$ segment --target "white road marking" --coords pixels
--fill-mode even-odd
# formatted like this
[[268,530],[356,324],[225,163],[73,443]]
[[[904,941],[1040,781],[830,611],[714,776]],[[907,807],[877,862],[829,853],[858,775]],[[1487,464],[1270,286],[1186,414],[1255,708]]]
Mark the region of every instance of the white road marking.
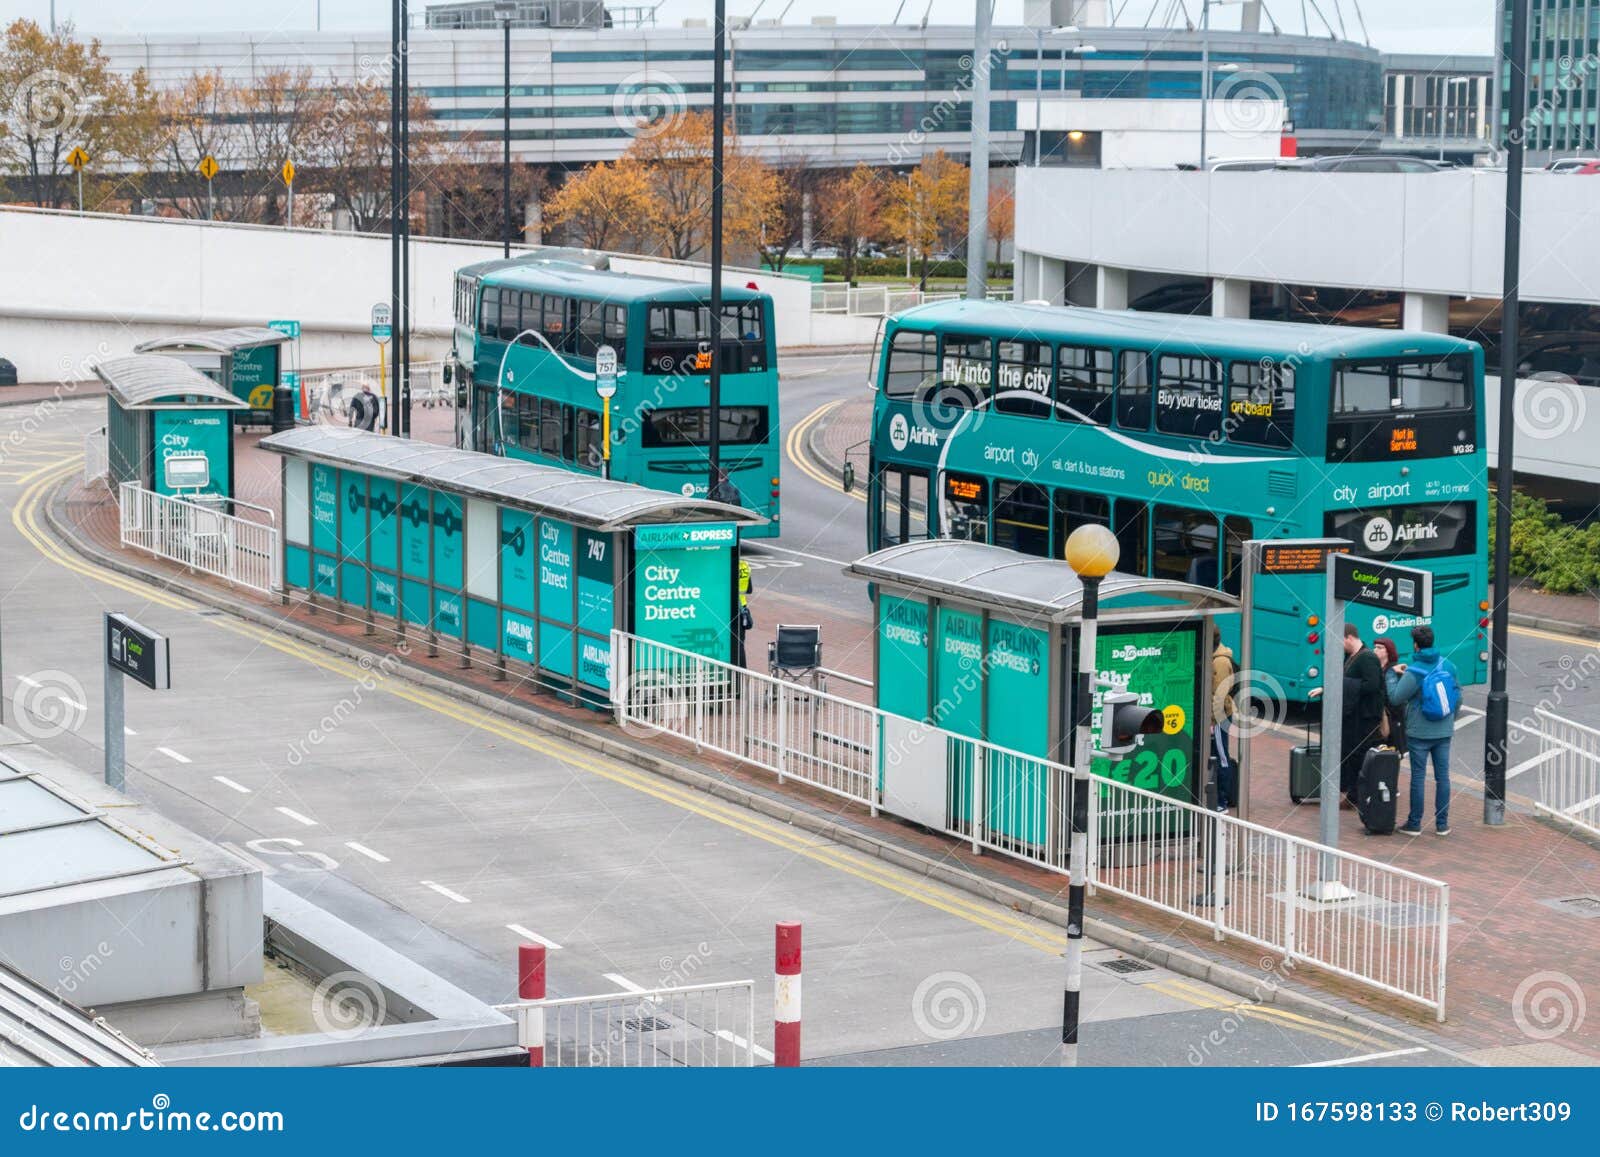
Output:
[[438,883],[428,880],[423,880],[419,882],[424,886],[457,903],[471,903],[468,898]]
[[769,1062],[775,1061],[774,1055],[760,1046],[737,1035],[726,1029],[718,1029],[715,1035],[730,1042],[739,1048],[747,1048],[757,1056]]
[[[53,692],[55,698],[77,710],[87,711],[87,705],[57,689]],[[45,685],[29,676],[18,676],[18,681],[36,689],[43,689]]]
[[1558,755],[1560,751],[1552,749],[1544,752],[1520,763],[1507,771],[1505,777],[1508,781],[1525,772],[1543,764]]
[[345,846],[358,853],[378,863],[390,863],[390,858],[358,842],[347,841]]
[[177,762],[184,764],[188,764],[192,762],[190,758],[168,747],[162,746],[158,746],[156,750]]
[[1307,1063],[1296,1067],[1335,1067],[1393,1058],[1403,1056],[1425,1053],[1428,1049],[1421,1047],[1409,1048],[1320,1062]]
[[1457,733],[1466,728],[1480,721],[1486,717],[1483,713],[1469,714],[1464,712],[1462,717],[1456,721],[1455,729]]
[[306,826],[317,826],[317,821],[294,810],[283,806],[277,806],[276,810],[287,817],[296,821]]
[[512,923],[504,926],[522,938],[541,944],[549,950],[559,950],[562,946],[542,936],[519,924]]
[[841,567],[850,565],[847,561],[835,559],[811,553],[778,546],[766,543],[760,543],[760,550],[769,550],[804,558],[814,561]]
[[251,794],[251,789],[227,777],[219,775],[211,777],[217,782],[237,792],[244,794]]

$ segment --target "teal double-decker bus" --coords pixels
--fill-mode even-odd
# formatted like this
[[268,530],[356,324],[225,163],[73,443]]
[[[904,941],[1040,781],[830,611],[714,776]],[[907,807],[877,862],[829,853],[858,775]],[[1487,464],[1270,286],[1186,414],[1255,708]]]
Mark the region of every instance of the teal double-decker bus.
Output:
[[[778,377],[771,297],[750,288],[725,288],[720,343],[713,338],[707,285],[622,273],[561,260],[517,258],[473,264],[456,272],[452,372],[458,385],[457,444],[473,449],[599,475],[693,497],[709,493],[709,371],[713,357],[721,359],[720,464],[739,493],[741,504],[768,517],[768,524],[742,530],[745,537],[775,537],[780,525]],[[596,352],[607,345],[615,351],[620,375],[610,408],[610,457],[604,457],[604,406],[594,378]]]
[[[1094,521],[1112,529],[1122,546],[1119,569],[1241,592],[1242,545],[1249,539],[1344,538],[1358,554],[1424,568],[1435,573],[1432,627],[1466,683],[1487,676],[1487,466],[1484,445],[1482,350],[1475,344],[1435,334],[996,303],[954,302],[916,308],[889,320],[875,364],[868,525],[869,550],[928,536],[971,539],[1058,559],[1073,528]],[[1322,637],[1325,578],[1314,575],[1258,575],[1254,585],[1254,671],[1277,682],[1288,702],[1307,702],[1328,661],[1342,661],[1339,641]],[[1416,620],[1351,606],[1347,613],[1365,637],[1392,636],[1404,658]],[[1237,646],[1237,622],[1224,629]]]

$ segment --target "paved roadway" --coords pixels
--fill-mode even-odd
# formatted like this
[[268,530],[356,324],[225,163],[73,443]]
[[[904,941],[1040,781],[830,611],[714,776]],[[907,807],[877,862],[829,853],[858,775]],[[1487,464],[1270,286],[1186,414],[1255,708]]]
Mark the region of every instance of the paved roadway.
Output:
[[[89,767],[101,759],[100,612],[127,612],[173,639],[174,691],[128,690],[130,788],[202,835],[236,848],[292,887],[491,1001],[512,997],[514,946],[533,936],[557,945],[549,971],[556,994],[613,992],[629,987],[754,977],[759,1009],[769,1008],[773,922],[796,918],[806,925],[806,1054],[835,1063],[1042,1063],[1050,1058],[1062,977],[1062,931],[591,753],[88,564],[53,542],[43,529],[42,501],[55,481],[73,471],[82,433],[103,419],[98,403],[69,403],[36,429],[37,412],[0,408],[1,569],[8,724],[18,698],[40,711],[67,709],[69,728],[43,742]],[[1318,1023],[1158,969],[1127,977],[1101,967],[1117,954],[1097,948],[1086,981],[1085,1063],[1179,1064],[1450,1063],[1451,1057],[1399,1035]],[[817,512],[816,534],[844,533],[839,520]]]

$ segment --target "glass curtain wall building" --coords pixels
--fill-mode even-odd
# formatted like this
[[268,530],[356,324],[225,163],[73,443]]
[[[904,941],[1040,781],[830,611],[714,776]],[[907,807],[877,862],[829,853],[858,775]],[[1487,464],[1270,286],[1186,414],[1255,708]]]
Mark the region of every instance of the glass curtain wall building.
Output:
[[[1600,98],[1600,0],[1532,0],[1529,18],[1527,160],[1531,166],[1554,158],[1595,153],[1600,144],[1597,126]],[[1501,142],[1511,127],[1508,121],[1509,67],[1507,61],[1511,45],[1511,12],[1504,0],[1497,0],[1500,30],[1498,125]]]

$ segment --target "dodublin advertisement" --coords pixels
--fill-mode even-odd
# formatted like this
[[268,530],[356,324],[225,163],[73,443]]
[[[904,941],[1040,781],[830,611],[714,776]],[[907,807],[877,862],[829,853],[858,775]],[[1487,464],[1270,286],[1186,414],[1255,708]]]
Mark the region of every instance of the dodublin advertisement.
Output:
[[[1097,662],[1101,675],[1120,688],[1137,693],[1140,705],[1159,709],[1163,716],[1163,732],[1148,736],[1134,754],[1118,762],[1095,760],[1091,766],[1095,774],[1188,802],[1195,802],[1196,780],[1194,771],[1199,753],[1198,737],[1203,734],[1197,661],[1197,628],[1189,627],[1148,630],[1103,630],[1097,640]],[[1096,692],[1093,726],[1099,729],[1101,692]]]

